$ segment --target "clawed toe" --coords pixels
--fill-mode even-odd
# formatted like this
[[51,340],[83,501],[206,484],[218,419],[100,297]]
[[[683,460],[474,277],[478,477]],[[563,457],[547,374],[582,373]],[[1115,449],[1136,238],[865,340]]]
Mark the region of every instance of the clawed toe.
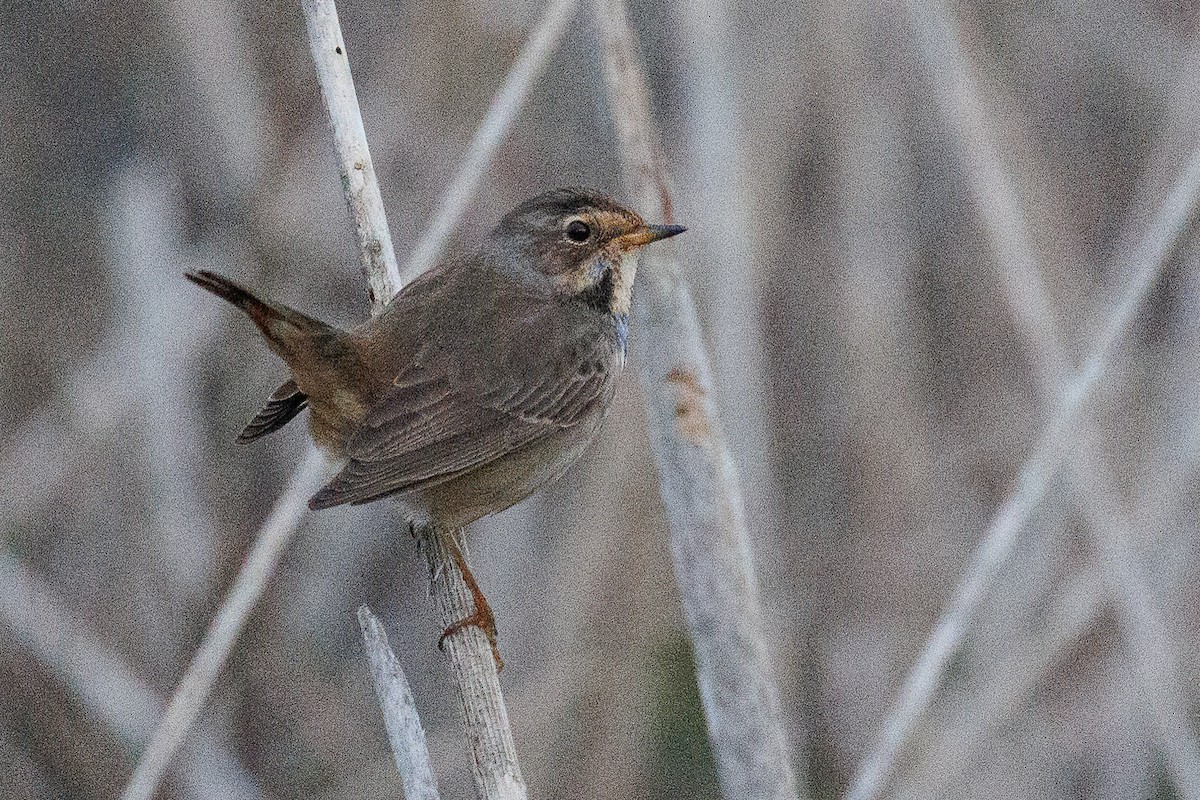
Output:
[[494,618],[489,607],[485,603],[483,609],[453,623],[444,630],[438,640],[438,648],[444,650],[445,639],[469,627],[476,627],[484,633],[491,647],[494,660],[498,671],[502,670],[504,665],[497,646],[497,637]]
[[475,610],[470,615],[453,623],[444,629],[438,641],[438,647],[443,650],[446,639],[468,627],[475,627],[482,631],[490,644],[497,671],[502,670],[504,664],[498,650],[495,620],[492,611],[455,539],[451,535],[446,537],[445,542],[452,558],[459,570],[471,594]]

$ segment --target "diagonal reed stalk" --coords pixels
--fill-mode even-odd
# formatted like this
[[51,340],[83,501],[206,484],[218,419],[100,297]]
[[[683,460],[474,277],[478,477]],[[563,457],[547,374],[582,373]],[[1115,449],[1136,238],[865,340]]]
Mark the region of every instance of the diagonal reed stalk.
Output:
[[[1081,413],[1098,389],[1110,361],[1136,313],[1160,275],[1167,258],[1195,208],[1200,177],[1200,149],[1192,157],[1161,209],[1140,248],[1131,280],[1117,298],[1111,317],[1092,340],[1096,343],[1078,372],[1063,382],[1048,419],[1016,479],[1014,487],[996,511],[949,603],[943,610],[915,665],[910,672],[846,794],[847,800],[867,800],[879,794],[897,756],[931,702],[951,656],[956,651],[981,598],[1011,554],[1016,537],[1075,447],[1073,439],[1079,435]],[[1049,316],[1039,311],[1021,326],[1045,331]],[[1167,745],[1179,758],[1188,758],[1175,739]],[[909,6],[915,18],[926,12],[914,1]],[[923,36],[938,32],[935,26],[917,26]],[[1111,537],[1102,542],[1102,548],[1111,549],[1114,545]],[[944,18],[933,20],[936,25],[952,24]]]
[[414,698],[406,677],[391,648],[382,624],[365,604],[358,609],[358,617],[377,695],[383,715],[397,769],[401,776],[404,800],[438,800],[439,796],[436,779],[432,768],[424,731],[417,712]]

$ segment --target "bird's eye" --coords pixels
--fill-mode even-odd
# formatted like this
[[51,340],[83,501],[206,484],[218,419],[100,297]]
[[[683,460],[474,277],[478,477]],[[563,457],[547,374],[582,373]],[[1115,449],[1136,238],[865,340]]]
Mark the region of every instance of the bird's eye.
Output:
[[576,243],[582,243],[588,240],[591,235],[591,229],[589,225],[580,220],[572,220],[566,227],[566,234],[569,239]]

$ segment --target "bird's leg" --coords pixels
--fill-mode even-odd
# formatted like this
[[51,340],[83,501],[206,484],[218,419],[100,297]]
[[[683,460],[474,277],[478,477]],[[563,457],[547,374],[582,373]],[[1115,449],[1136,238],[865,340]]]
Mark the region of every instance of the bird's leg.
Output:
[[468,564],[452,532],[439,531],[452,559],[459,570],[472,596],[474,611],[468,616],[453,623],[445,628],[438,641],[438,648],[442,649],[445,641],[448,637],[469,626],[475,626],[485,634],[491,647],[497,670],[503,669],[503,662],[498,651],[496,626],[493,613]]

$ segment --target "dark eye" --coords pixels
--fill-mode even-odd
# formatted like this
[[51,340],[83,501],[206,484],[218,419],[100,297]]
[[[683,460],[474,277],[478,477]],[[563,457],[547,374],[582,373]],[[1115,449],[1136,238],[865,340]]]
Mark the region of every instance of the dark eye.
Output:
[[572,242],[581,243],[587,241],[591,234],[591,227],[581,220],[573,220],[566,226],[566,235]]

